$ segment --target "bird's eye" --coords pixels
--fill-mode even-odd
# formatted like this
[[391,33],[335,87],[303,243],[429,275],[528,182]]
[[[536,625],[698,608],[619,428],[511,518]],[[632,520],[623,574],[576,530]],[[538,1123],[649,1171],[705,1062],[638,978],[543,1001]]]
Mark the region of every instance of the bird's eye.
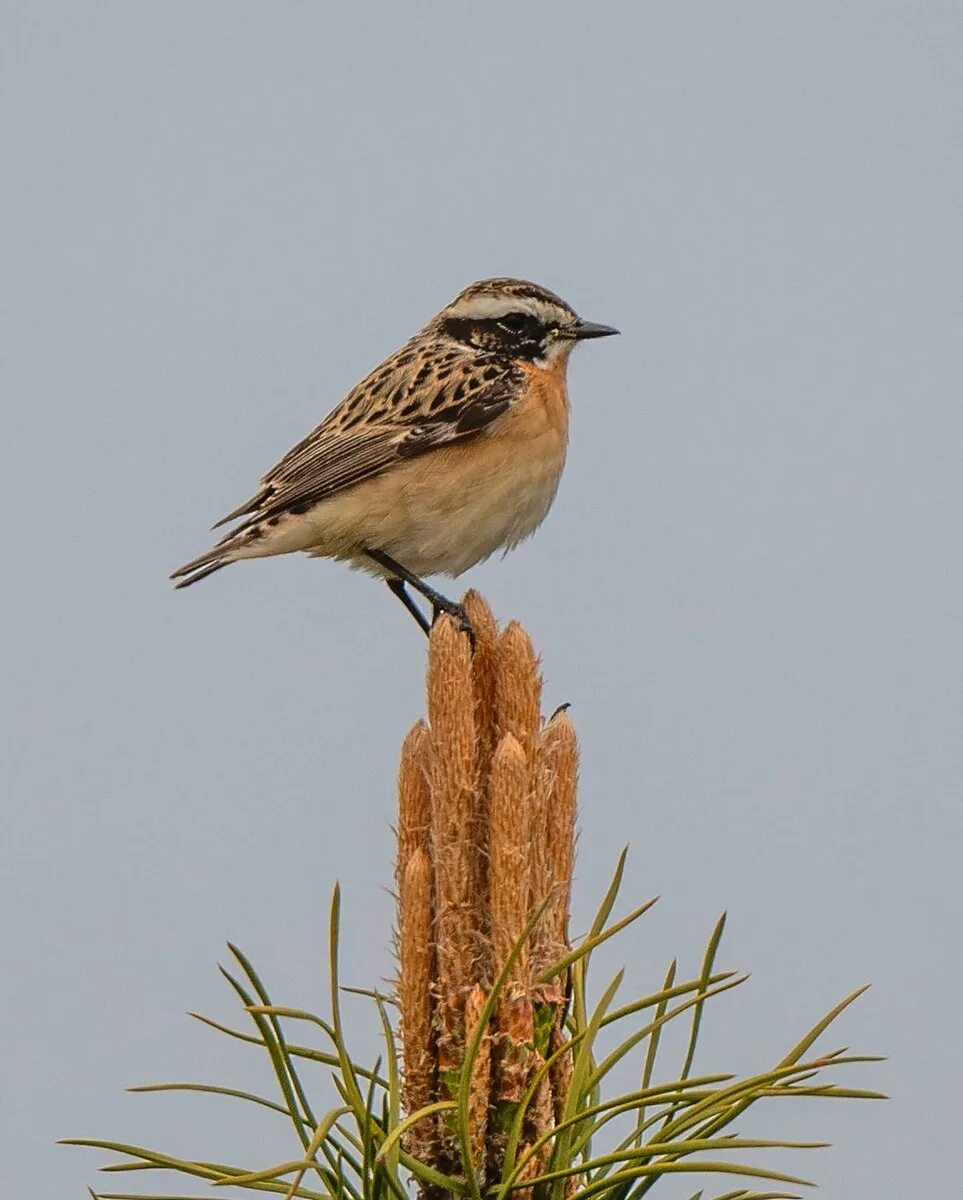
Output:
[[499,326],[512,333],[518,333],[525,329],[527,324],[527,318],[525,314],[518,312],[511,312],[500,318],[498,322]]

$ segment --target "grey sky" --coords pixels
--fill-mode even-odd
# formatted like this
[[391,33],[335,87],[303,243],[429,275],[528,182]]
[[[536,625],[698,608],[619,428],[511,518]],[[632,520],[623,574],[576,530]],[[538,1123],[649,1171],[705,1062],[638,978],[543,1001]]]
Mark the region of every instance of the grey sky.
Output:
[[[124,1085],[179,1077],[259,1086],[267,1071],[251,1052],[188,1023],[185,1008],[236,1018],[214,965],[228,936],[248,950],[282,1002],[322,1008],[322,934],[335,867],[345,889],[344,979],[362,985],[390,973],[390,815],[398,744],[422,706],[423,642],[385,588],[339,567],[298,558],[239,565],[184,595],[170,592],[166,572],[207,546],[207,528],[366,371],[471,279],[506,272],[536,279],[624,336],[580,349],[572,363],[573,447],[556,508],[534,542],[469,574],[503,618],[523,618],[545,660],[548,703],[570,700],[584,750],[578,913],[595,905],[623,842],[634,852],[626,902],[661,892],[662,903],[608,960],[629,963],[629,990],[654,988],[673,952],[693,967],[717,913],[731,914],[723,963],[753,971],[751,983],[709,1018],[704,1066],[762,1069],[852,986],[876,983],[829,1041],[892,1056],[858,1078],[894,1094],[891,1104],[783,1108],[740,1131],[834,1138],[833,1151],[779,1162],[815,1175],[827,1199],[951,1195],[959,1185],[960,1060],[961,492],[963,21],[958,3],[359,4],[3,2],[3,24],[4,530],[4,704],[2,1166],[6,1195],[81,1196],[100,1158],[52,1147],[58,1135],[111,1136],[263,1166],[291,1153],[286,1127],[227,1103],[124,1095]],[[352,1029],[374,1054],[375,1032],[362,1009]]]

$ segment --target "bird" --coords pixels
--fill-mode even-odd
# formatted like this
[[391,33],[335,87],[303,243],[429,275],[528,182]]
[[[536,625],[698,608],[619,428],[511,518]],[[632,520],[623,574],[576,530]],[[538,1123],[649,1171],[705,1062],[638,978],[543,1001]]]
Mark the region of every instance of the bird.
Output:
[[[532,534],[544,520],[555,498],[568,447],[569,404],[566,375],[570,353],[579,342],[618,334],[614,327],[581,319],[569,304],[546,288],[519,278],[490,278],[470,284],[400,348],[357,384],[321,423],[264,475],[255,494],[212,526],[235,525],[210,550],[172,572],[177,588],[189,587],[234,562],[295,552],[342,561],[382,579],[427,634],[440,613],[448,613],[472,636],[465,609],[426,583],[425,576],[457,576],[499,550],[507,552]],[[431,622],[411,595],[409,587],[432,607]]]

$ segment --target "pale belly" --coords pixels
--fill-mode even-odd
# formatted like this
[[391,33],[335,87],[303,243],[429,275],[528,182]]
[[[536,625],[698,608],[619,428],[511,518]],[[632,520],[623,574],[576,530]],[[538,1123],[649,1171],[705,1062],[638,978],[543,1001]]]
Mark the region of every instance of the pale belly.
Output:
[[455,576],[500,550],[509,550],[534,533],[548,513],[557,491],[562,463],[530,462],[501,463],[501,470],[468,475],[441,488],[414,487],[406,498],[405,520],[392,527],[382,545],[386,552],[418,575],[442,574]]
[[309,553],[348,559],[356,566],[382,573],[363,553],[365,546],[380,549],[417,575],[458,575],[497,551],[511,548],[532,534],[546,516],[555,497],[564,460],[564,444],[514,444],[492,439],[487,447],[474,443],[471,454],[456,446],[392,471],[390,477],[362,485],[352,493],[328,501],[312,514],[320,537]]

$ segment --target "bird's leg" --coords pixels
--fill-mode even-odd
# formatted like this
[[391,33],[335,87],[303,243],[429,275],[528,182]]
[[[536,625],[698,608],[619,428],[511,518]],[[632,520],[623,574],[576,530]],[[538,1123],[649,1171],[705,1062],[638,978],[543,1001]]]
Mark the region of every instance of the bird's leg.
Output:
[[[382,551],[368,548],[365,553],[370,559],[391,573],[399,583],[406,583],[425,598],[433,607],[435,619],[440,611],[452,616],[474,645],[474,631],[463,606],[449,599],[429,586],[419,577]],[[405,596],[404,602],[411,612],[410,597]],[[392,588],[401,599],[401,593]]]
[[430,635],[431,625],[407,591],[404,580],[397,578],[388,578],[386,582],[389,589],[402,603],[415,620],[426,636]]

